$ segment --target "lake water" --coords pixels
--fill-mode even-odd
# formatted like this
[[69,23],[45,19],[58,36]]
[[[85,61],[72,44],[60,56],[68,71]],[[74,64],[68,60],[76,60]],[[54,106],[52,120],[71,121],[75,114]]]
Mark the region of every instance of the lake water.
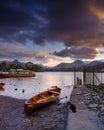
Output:
[[[37,74],[36,72],[36,77],[24,78],[10,78],[0,79],[0,82],[4,82],[5,84],[5,89],[4,91],[0,91],[0,95],[5,95],[21,99],[27,99],[40,92],[47,89],[48,88],[52,87],[50,86],[54,86],[56,85],[61,88],[62,88],[61,94],[60,97],[63,98],[63,97],[67,96],[68,98],[66,99],[64,98],[63,101],[68,100],[69,100],[71,92],[72,92],[74,81],[74,74],[71,72],[38,72]],[[23,88],[25,90],[24,93],[22,92]],[[14,90],[17,89],[17,91]]]

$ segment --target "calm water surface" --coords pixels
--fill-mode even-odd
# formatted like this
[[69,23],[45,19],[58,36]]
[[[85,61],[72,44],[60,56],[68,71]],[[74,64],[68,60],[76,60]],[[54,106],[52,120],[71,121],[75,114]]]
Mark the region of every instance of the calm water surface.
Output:
[[[4,82],[5,84],[5,89],[4,91],[0,91],[0,95],[5,95],[21,99],[27,99],[40,92],[47,89],[47,88],[51,88],[49,87],[56,85],[62,88],[62,92],[61,93],[60,98],[62,98],[66,96],[68,96],[68,97],[66,100],[65,98],[63,99],[64,101],[69,99],[73,88],[74,78],[73,73],[69,72],[38,72],[37,74],[36,72],[36,77],[24,78],[10,78],[0,79],[0,82]],[[22,92],[23,88],[25,90],[24,93]],[[15,91],[15,88],[17,88],[17,91]]]

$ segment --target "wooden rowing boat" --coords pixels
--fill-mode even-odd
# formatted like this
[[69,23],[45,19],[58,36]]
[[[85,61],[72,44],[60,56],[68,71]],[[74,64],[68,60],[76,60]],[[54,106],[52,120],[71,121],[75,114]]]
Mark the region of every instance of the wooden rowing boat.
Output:
[[4,87],[5,83],[0,83],[0,90],[4,90]]
[[52,88],[40,93],[25,101],[24,105],[24,109],[26,113],[28,113],[34,111],[34,109],[36,109],[43,106],[48,105],[50,103],[54,102],[58,99],[61,92],[61,89],[59,87],[55,86],[53,87]]

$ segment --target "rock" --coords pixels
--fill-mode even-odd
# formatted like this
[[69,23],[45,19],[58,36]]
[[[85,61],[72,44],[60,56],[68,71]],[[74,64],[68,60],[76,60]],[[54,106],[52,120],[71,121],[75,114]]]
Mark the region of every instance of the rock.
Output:
[[90,104],[89,106],[90,108],[94,108],[98,106],[98,104]]
[[78,95],[82,94],[81,90],[78,88],[77,87],[74,91],[75,94]]
[[92,98],[96,99],[100,99],[98,98],[101,96],[97,95]]
[[87,100],[91,100],[90,97],[87,97]]
[[101,109],[102,112],[104,112],[104,105]]
[[23,121],[23,122],[26,126],[30,126],[31,124],[31,122],[29,118],[25,118]]
[[89,118],[91,121],[96,122],[98,119],[99,118],[95,115],[90,115]]
[[44,117],[44,115],[41,115],[41,117]]

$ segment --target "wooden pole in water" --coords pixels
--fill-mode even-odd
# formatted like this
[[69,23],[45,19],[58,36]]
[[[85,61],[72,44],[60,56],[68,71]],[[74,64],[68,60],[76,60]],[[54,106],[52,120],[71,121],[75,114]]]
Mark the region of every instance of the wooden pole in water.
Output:
[[86,80],[86,71],[84,67],[83,68],[83,84],[85,84]]
[[74,67],[74,85],[76,85],[76,69]]
[[92,70],[93,68],[93,87],[94,85],[94,74],[95,76],[94,71],[95,71],[93,66]]

